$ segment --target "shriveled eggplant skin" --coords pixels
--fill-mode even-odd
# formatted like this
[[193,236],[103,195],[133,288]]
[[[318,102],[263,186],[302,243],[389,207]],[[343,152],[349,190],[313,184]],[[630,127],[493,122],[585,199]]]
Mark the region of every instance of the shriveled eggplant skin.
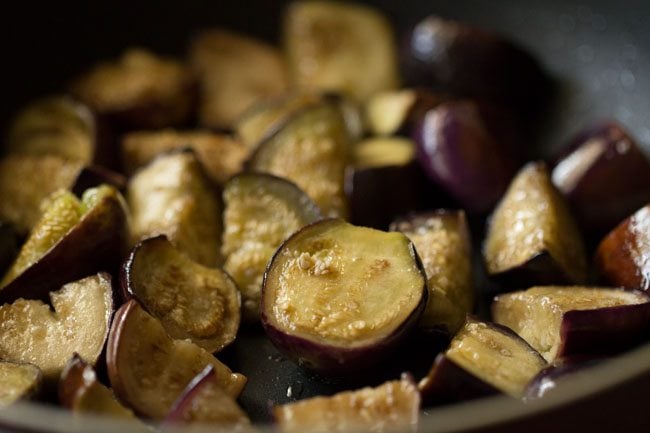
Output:
[[343,392],[330,397],[317,397],[287,404],[273,408],[273,417],[280,432],[287,433],[296,433],[309,431],[314,433],[369,431],[376,432],[417,431],[420,403],[420,396],[416,384],[405,374],[400,380],[390,381],[375,388],[364,388],[359,390]]
[[269,263],[264,278],[261,307],[261,322],[269,339],[291,359],[308,368],[332,375],[348,375],[363,369],[371,369],[396,348],[400,341],[417,323],[425,307],[427,299],[426,280],[422,265],[412,243],[403,234],[383,232],[367,228],[353,226],[341,220],[330,219],[320,221],[305,227],[285,241]]
[[489,276],[499,281],[504,289],[534,284],[559,284],[568,283],[579,284],[585,282],[587,269],[585,250],[580,233],[564,199],[552,183],[545,163],[530,163],[523,167],[512,181],[507,191],[490,218],[483,248],[484,258]]
[[300,89],[339,92],[352,97],[362,102],[377,92],[396,88],[399,84],[398,63],[393,31],[387,19],[374,9],[358,4],[313,1],[313,2],[293,2],[287,10],[284,22],[284,37],[290,78],[293,85]]
[[596,252],[595,262],[598,273],[605,282],[612,285],[632,289],[638,289],[650,294],[650,203],[636,212],[620,224],[601,241]]
[[199,34],[190,44],[190,63],[194,72],[198,77],[200,93],[198,118],[201,126],[209,128],[231,128],[240,116],[256,102],[279,96],[287,90],[288,85],[285,67],[282,55],[277,48],[249,37],[222,29],[212,29]]
[[427,88],[417,88],[396,90],[377,93],[368,100],[364,107],[365,122],[367,129],[371,134],[379,136],[400,136],[411,137],[416,126],[424,115],[447,99],[444,95],[436,93]]
[[267,174],[253,173],[246,173],[235,176],[228,181],[223,190],[223,200],[225,208],[223,217],[224,227],[222,253],[225,259],[224,269],[232,275],[243,297],[242,312],[245,321],[259,321],[261,292],[264,272],[269,261],[282,242],[303,227],[322,218],[320,211],[314,202],[294,184],[284,179]]
[[570,287],[540,286],[521,291],[497,296],[492,306],[492,315],[495,321],[511,328],[542,354],[547,361],[579,357],[608,355],[617,353],[648,339],[650,328],[650,297],[642,292],[607,288],[568,286]]
[[221,269],[205,267],[195,262],[174,247],[165,236],[161,236],[145,239],[132,249],[122,267],[120,282],[126,299],[136,298],[146,310],[160,321],[169,335],[176,339],[188,339],[210,353],[219,351],[235,340],[240,322],[240,294],[235,283],[229,275]]
[[[81,202],[56,207],[62,203],[55,199],[50,207],[51,215],[46,211],[23,246],[20,253],[3,279],[0,291],[0,302],[12,302],[19,298],[48,300],[50,291],[54,291],[64,284],[100,271],[112,271],[117,270],[125,249],[128,236],[127,216],[124,200],[119,192],[112,187],[104,185],[86,191]],[[46,238],[51,238],[52,245],[44,251],[38,251]],[[80,216],[74,218],[69,212],[80,212]],[[69,229],[60,230],[70,223],[73,223]]]
[[176,399],[187,384],[208,365],[212,365],[215,369],[219,383],[227,394],[235,398],[240,394],[247,380],[242,374],[232,373],[230,369],[206,351],[186,340],[174,340],[168,336],[160,322],[148,313],[134,300],[129,300],[116,312],[111,328],[107,345],[106,357],[110,382],[117,397],[139,414],[159,421],[165,418]]
[[436,16],[429,16],[420,21],[406,37],[403,43],[401,60],[403,77],[407,85],[430,87],[437,91],[447,92],[456,97],[466,97],[491,101],[510,108],[524,117],[528,118],[541,112],[545,106],[552,91],[552,83],[536,59],[520,47],[495,33],[455,21],[442,19]]
[[30,399],[39,392],[41,386],[42,374],[39,368],[32,364],[26,363],[19,363],[0,361],[0,408],[6,407],[19,400]]
[[310,196],[319,207],[325,216],[345,216],[347,212],[347,204],[344,190],[345,170],[349,157],[349,136],[347,126],[339,105],[332,102],[325,102],[304,109],[294,115],[268,139],[260,144],[252,155],[247,165],[249,171],[267,173],[288,179],[293,182]]
[[489,119],[483,113],[484,109],[477,103],[469,100],[461,100],[444,103],[427,112],[413,132],[413,138],[417,144],[418,158],[429,177],[441,186],[469,212],[482,214],[490,211],[505,191],[518,166],[517,152],[502,135],[495,134],[487,123]]
[[439,330],[452,336],[459,330],[474,307],[475,300],[474,285],[471,259],[472,249],[470,236],[464,211],[440,211],[417,213],[396,221],[391,226],[391,230],[403,232],[414,244],[422,261],[428,280],[428,299],[427,306],[418,325],[425,330]]
[[614,122],[603,122],[584,131],[574,138],[553,168],[552,175],[553,182],[566,197],[581,227],[586,231],[597,236],[606,233],[635,211],[650,201],[650,161],[623,126]]

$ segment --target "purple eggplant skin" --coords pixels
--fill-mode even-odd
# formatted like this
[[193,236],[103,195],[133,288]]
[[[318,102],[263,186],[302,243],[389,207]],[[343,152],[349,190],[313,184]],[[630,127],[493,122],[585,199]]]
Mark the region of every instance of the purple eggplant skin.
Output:
[[[494,127],[488,128],[486,117],[478,103],[466,100],[445,103],[428,112],[415,130],[413,138],[417,145],[417,156],[429,178],[438,184],[464,207],[469,213],[484,214],[491,210],[506,190],[519,165],[516,149],[509,141],[496,136]],[[504,130],[509,128],[499,127]]]
[[402,71],[406,84],[410,86],[427,86],[434,90],[447,92],[456,97],[467,97],[491,101],[509,108],[526,120],[534,118],[546,108],[553,90],[552,81],[535,58],[519,46],[496,33],[469,25],[433,16],[429,16],[421,21],[405,36],[401,52],[401,61]]
[[102,184],[107,184],[113,186],[122,193],[126,188],[127,182],[127,178],[120,173],[111,170],[102,166],[96,165],[92,165],[83,168],[79,173],[71,189],[72,192],[79,197],[81,197],[84,191],[90,188],[96,187]]
[[429,407],[446,405],[468,401],[501,394],[500,390],[477,377],[461,367],[442,353],[436,357],[430,373],[426,378],[420,381],[419,386],[423,407]]
[[567,379],[569,379],[576,373],[584,371],[605,361],[601,358],[588,359],[578,359],[570,360],[546,367],[535,376],[526,387],[522,398],[526,402],[532,401],[546,396],[553,392]]
[[650,160],[623,126],[613,121],[601,121],[576,136],[557,160],[552,173],[553,182],[566,197],[582,229],[593,236],[602,236],[635,211],[650,201]]

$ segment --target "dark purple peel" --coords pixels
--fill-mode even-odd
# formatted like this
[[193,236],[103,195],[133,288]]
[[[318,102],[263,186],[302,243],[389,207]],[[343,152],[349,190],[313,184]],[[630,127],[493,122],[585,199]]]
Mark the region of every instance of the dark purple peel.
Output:
[[443,103],[432,110],[428,111],[414,132],[413,137],[417,145],[418,159],[430,178],[437,183],[461,204],[468,212],[481,214],[490,211],[505,191],[518,166],[518,159],[515,151],[505,139],[494,134],[486,122],[487,118],[482,114],[480,104],[467,100]]
[[584,372],[604,361],[597,358],[588,360],[568,360],[555,365],[550,365],[539,372],[526,387],[523,398],[525,402],[536,400],[553,393],[559,389],[565,381],[570,380],[578,373]]
[[81,197],[84,191],[90,188],[96,187],[102,184],[111,185],[121,192],[125,191],[127,183],[127,178],[123,175],[119,173],[98,165],[91,165],[83,168],[77,176],[74,183],[71,187],[71,191],[78,196]]
[[[280,351],[299,364],[325,374],[342,376],[372,369],[393,351],[401,341],[417,323],[426,305],[427,293],[423,267],[412,244],[405,238],[387,238],[367,245],[359,239],[365,236],[378,236],[378,231],[352,226],[340,220],[332,219],[320,221],[305,227],[288,239],[276,252],[265,273],[262,295],[262,309],[261,320],[268,337]],[[391,290],[403,292],[390,306],[404,302],[408,310],[396,311],[400,321],[392,319],[375,327],[365,321],[381,320],[382,311],[368,317],[362,312],[369,296],[377,300],[386,289],[377,279],[382,277],[396,284],[399,274],[409,268],[421,277],[409,276]],[[278,304],[277,291],[304,291],[310,284],[316,291],[327,287],[330,294],[341,293],[346,284],[353,284],[350,294],[363,290],[364,294],[350,297],[349,302],[327,296],[309,300],[310,305],[297,301],[298,295],[282,294],[290,298]],[[394,251],[396,242],[404,242],[406,256],[401,258],[393,256],[383,258],[381,246],[392,245]],[[321,316],[322,331],[310,327],[308,317]],[[361,266],[370,266],[368,276],[356,281],[363,273]],[[341,267],[343,261],[347,263],[343,274],[339,274]],[[342,302],[346,305],[359,305],[351,309],[342,305],[336,306]],[[334,250],[329,251],[327,246],[333,247],[332,241],[338,243]],[[349,275],[352,281],[336,281]],[[283,273],[283,283],[279,283],[279,272]],[[341,238],[328,239],[340,232]],[[358,251],[350,250],[353,241]],[[410,262],[401,266],[397,260]],[[295,307],[306,312],[292,312]],[[305,296],[313,297],[308,289]],[[408,278],[418,279],[417,284]],[[346,314],[339,319],[341,313]]]
[[612,229],[625,218],[650,201],[650,161],[624,127],[614,122],[604,122],[597,124],[578,135],[570,144],[555,164],[552,174],[553,182],[567,198],[581,227],[590,234],[600,236]]

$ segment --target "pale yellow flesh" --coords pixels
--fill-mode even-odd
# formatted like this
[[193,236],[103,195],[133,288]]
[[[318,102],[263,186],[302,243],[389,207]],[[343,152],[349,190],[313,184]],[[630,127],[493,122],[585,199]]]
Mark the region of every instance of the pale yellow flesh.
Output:
[[178,248],[194,260],[206,266],[217,266],[220,262],[220,239],[221,233],[220,206],[209,182],[203,173],[196,157],[191,152],[179,152],[161,156],[139,171],[131,178],[127,191],[127,201],[132,214],[131,227],[133,243],[149,237],[164,234]]
[[545,359],[550,362],[556,358],[560,343],[560,329],[564,314],[569,311],[576,310],[590,310],[627,305],[639,304],[648,302],[644,296],[638,293],[613,289],[589,287],[568,287],[544,286],[531,288],[527,290],[498,296],[493,305],[493,317],[496,322],[507,326],[517,333],[533,347],[540,352]]
[[489,274],[497,274],[521,266],[539,253],[546,252],[561,266],[564,273],[570,277],[573,282],[580,283],[586,279],[586,258],[584,248],[580,234],[563,198],[553,185],[545,165],[538,163],[531,163],[524,167],[517,175],[510,185],[505,195],[492,215],[484,248],[485,260]]
[[28,396],[38,388],[41,378],[40,370],[36,366],[29,364],[23,364],[0,361],[0,408],[7,406],[19,400]]
[[121,325],[119,341],[108,347],[108,359],[115,362],[114,368],[118,376],[111,375],[111,382],[118,397],[138,412],[156,420],[163,419],[168,413],[173,403],[190,381],[208,365],[212,365],[220,385],[227,394],[236,398],[241,392],[246,382],[245,377],[232,371],[213,356],[198,346],[186,340],[174,340],[168,336],[160,322],[148,314],[140,306],[135,306]]
[[460,219],[455,217],[440,215],[432,215],[418,221],[416,228],[407,223],[402,228],[399,223],[395,228],[407,235],[414,244],[420,257],[428,279],[429,296],[426,309],[421,318],[419,323],[421,327],[430,329],[442,327],[447,329],[452,335],[459,330],[465,321],[466,315],[472,311],[475,299],[471,263],[471,249],[464,218]]
[[19,299],[12,304],[6,304],[0,307],[0,359],[15,362],[28,362],[37,366],[41,369],[46,380],[56,380],[68,361],[75,352],[92,364],[99,356],[105,341],[112,312],[112,290],[110,281],[100,274],[67,284],[58,291],[50,294],[53,312],[47,304],[40,301]]
[[339,108],[332,104],[324,104],[306,110],[297,115],[277,134],[260,146],[250,169],[256,171],[268,173],[291,180],[310,196],[326,216],[345,216],[347,209],[344,188],[344,175],[347,159],[348,134],[346,125]]
[[315,1],[294,3],[288,10],[285,20],[284,36],[288,62],[288,69],[293,82],[299,89],[333,91],[340,92],[354,98],[359,101],[364,101],[377,92],[393,89],[399,86],[396,50],[392,29],[388,20],[377,11],[360,5],[334,2]]
[[27,155],[10,155],[0,160],[0,218],[15,225],[18,230],[25,233],[32,229],[41,216],[41,204],[49,196],[58,190],[70,188],[81,171],[83,165],[79,162],[66,160],[58,156],[49,155],[45,156]]
[[240,322],[240,296],[235,284],[222,270],[199,265],[177,250],[166,239],[149,240],[138,249],[129,276],[131,289],[147,310],[161,321],[169,335],[176,339],[189,339],[212,354],[234,341]]
[[259,317],[262,281],[266,265],[282,242],[302,227],[319,219],[319,213],[315,205],[304,193],[294,186],[287,183],[274,181],[252,175],[234,178],[226,187],[223,194],[225,207],[222,253],[226,259],[224,267],[234,278],[242,294],[244,311],[247,318],[254,319]]
[[273,411],[274,418],[281,432],[286,433],[301,433],[305,432],[322,433],[338,432],[343,433],[360,431],[373,432],[416,431],[420,401],[419,393],[415,384],[408,380],[403,379],[399,381],[392,381],[375,388],[365,388],[355,391],[343,392],[330,397],[317,397],[275,407]]
[[353,157],[355,166],[359,168],[367,168],[389,166],[403,166],[413,161],[415,154],[415,143],[409,139],[398,137],[392,137],[388,138],[384,137],[376,137],[361,141],[354,146]]
[[122,141],[122,154],[127,173],[132,173],[137,169],[147,164],[158,155],[167,151],[188,147],[192,148],[203,165],[211,179],[217,183],[221,184],[234,175],[242,170],[244,162],[249,155],[249,150],[240,142],[225,134],[218,134],[203,130],[189,131],[178,131],[170,129],[158,131],[140,131],[127,134]]
[[388,233],[350,225],[339,220],[333,220],[306,229],[283,246],[268,273],[266,288],[269,292],[268,299],[275,301],[268,307],[273,325],[293,335],[328,344],[341,344],[351,348],[378,341],[391,334],[413,314],[422,299],[425,281],[412,253],[408,239],[400,233]]
[[245,36],[220,29],[215,29],[202,34],[193,41],[190,51],[190,62],[198,76],[201,90],[199,110],[199,120],[201,125],[209,127],[231,127],[242,114],[255,103],[270,98],[277,97],[286,91],[289,86],[287,80],[283,58],[278,48]]
[[521,397],[525,387],[536,374],[547,365],[545,361],[535,352],[513,336],[507,335],[490,327],[484,323],[472,321],[468,321],[453,339],[446,353],[447,357],[460,366],[480,379],[507,394],[517,398]]
[[382,92],[375,95],[368,101],[365,107],[365,112],[366,122],[369,128],[375,135],[386,136],[394,134],[402,126],[407,115],[417,100],[417,95],[415,90],[406,89],[405,90]]

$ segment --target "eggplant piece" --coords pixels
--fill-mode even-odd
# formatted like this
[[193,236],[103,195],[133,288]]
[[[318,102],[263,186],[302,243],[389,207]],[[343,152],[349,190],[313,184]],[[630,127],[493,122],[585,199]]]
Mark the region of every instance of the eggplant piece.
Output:
[[524,392],[524,402],[533,401],[547,396],[562,387],[565,382],[585,373],[589,374],[589,369],[602,362],[601,358],[585,361],[576,361],[562,362],[556,365],[550,365],[539,372],[528,384]]
[[620,125],[614,122],[605,122],[591,127],[577,136],[556,164],[552,173],[553,182],[566,197],[580,226],[587,232],[597,235],[606,233],[636,210],[650,201],[650,161],[626,130]]
[[419,384],[423,400],[426,404],[444,404],[474,399],[494,394],[501,393],[517,398],[521,397],[527,384],[546,366],[546,362],[536,350],[509,329],[492,323],[487,323],[468,318],[462,328],[455,336],[446,352],[437,357],[430,372]]
[[611,285],[644,291],[650,295],[650,203],[624,221],[603,239],[599,245],[596,254],[596,267],[601,278]]
[[235,176],[225,185],[223,193],[224,211],[224,228],[222,253],[225,258],[224,269],[232,275],[238,286],[243,298],[243,318],[249,322],[259,320],[261,295],[263,276],[267,264],[283,241],[302,227],[321,219],[320,211],[313,201],[301,190],[290,181],[267,174],[251,173]]
[[246,378],[241,374],[235,373],[209,353],[189,341],[183,340],[175,340],[168,336],[162,324],[147,312],[134,300],[129,300],[116,313],[110,330],[106,356],[110,382],[117,397],[137,413],[156,420],[162,420],[169,412],[174,402],[188,383],[208,365],[213,365],[219,384],[226,393],[234,398],[240,394],[246,382]]
[[42,374],[39,368],[32,364],[0,361],[0,408],[6,407],[20,400],[29,399],[38,393],[41,386]]
[[147,238],[165,234],[173,245],[185,253],[193,260],[205,266],[215,267],[220,264],[221,208],[218,197],[194,152],[188,149],[182,149],[159,156],[137,172],[130,180],[126,196],[132,216],[131,224],[132,245]]
[[365,122],[370,133],[379,136],[391,136],[395,135],[411,137],[415,128],[427,112],[435,108],[446,100],[444,96],[425,88],[416,88],[414,89],[405,89],[378,93],[369,99],[365,105]]
[[198,77],[200,90],[199,107],[199,122],[203,127],[220,129],[232,127],[237,119],[256,102],[279,96],[289,88],[283,57],[277,48],[246,36],[221,29],[212,29],[201,34],[192,41],[190,48],[190,62],[195,73]]
[[17,256],[20,248],[21,238],[18,234],[13,224],[0,221],[0,273],[4,275]]
[[415,157],[415,145],[411,140],[399,137],[380,137],[367,139],[356,144],[353,149],[353,164],[346,169],[346,193],[348,197],[351,223],[358,225],[385,230],[394,219],[409,212],[425,208],[433,191]]
[[35,226],[10,268],[0,283],[0,302],[12,302],[19,298],[38,299],[47,301],[49,293],[67,282],[81,278],[103,270],[110,271],[117,269],[126,245],[127,236],[127,218],[124,200],[119,192],[111,186],[103,185],[86,191],[80,200],[71,193],[66,191],[55,193],[50,199],[39,222]]
[[117,124],[118,129],[154,129],[175,126],[184,124],[189,118],[195,98],[195,83],[191,71],[181,63],[172,59],[158,56],[148,50],[131,48],[125,51],[119,59],[98,64],[73,82],[70,88],[71,94],[102,116]]
[[211,353],[219,351],[234,341],[240,324],[240,295],[235,283],[229,275],[220,269],[202,266],[172,246],[164,235],[143,240],[131,251],[122,269],[120,282],[126,298],[135,298],[153,316],[160,321],[166,331],[172,338],[182,340],[187,339]]
[[101,273],[65,285],[55,292],[50,293],[50,302],[53,308],[39,300],[31,300],[19,299],[13,303],[0,306],[0,359],[12,362],[26,362],[34,364],[40,368],[46,381],[55,382],[73,353],[78,353],[91,364],[95,364],[100,357],[107,337],[113,309],[112,291],[110,275]]
[[157,155],[177,149],[192,148],[205,169],[206,173],[214,183],[221,185],[228,179],[242,170],[244,161],[248,158],[250,152],[240,141],[226,134],[213,133],[205,130],[187,131],[179,131],[169,129],[160,131],[139,131],[126,134],[123,138],[121,145],[123,164],[126,174],[132,174],[138,169],[150,163]]
[[492,305],[492,314],[495,321],[511,328],[537,350],[550,362],[558,359],[594,355],[609,355],[626,349],[648,338],[650,327],[650,296],[638,291],[591,287],[572,287],[541,286],[496,297]]
[[421,263],[412,243],[401,233],[391,233],[355,226],[338,219],[330,219],[317,222],[302,229],[290,237],[277,251],[268,266],[264,278],[261,306],[261,320],[268,337],[289,358],[306,367],[326,373],[343,375],[370,368],[381,362],[417,323],[427,302],[426,278]]
[[455,97],[470,98],[490,101],[509,108],[526,120],[542,112],[546,105],[552,92],[552,82],[536,59],[516,44],[493,32],[455,21],[429,16],[419,22],[405,38],[401,53],[402,72],[407,85],[428,87],[436,91],[443,91]]
[[401,379],[387,382],[375,388],[369,387],[353,391],[342,392],[330,397],[317,397],[283,405],[273,408],[273,418],[282,433],[296,433],[308,431],[313,433],[365,431],[379,432],[408,431],[417,432],[420,403],[420,396],[417,387],[410,377],[403,375]]
[[495,114],[495,109],[467,100],[444,102],[426,113],[414,131],[413,137],[417,144],[418,158],[429,177],[444,189],[463,206],[466,211],[480,214],[490,211],[505,191],[518,166],[517,152],[512,141],[515,134],[505,115]]
[[471,240],[464,211],[440,211],[414,214],[393,223],[390,229],[404,233],[414,244],[422,261],[428,280],[428,299],[427,306],[418,325],[425,330],[438,330],[453,336],[464,325],[467,314],[471,313],[474,307],[475,297],[471,258],[472,254]]
[[250,420],[246,414],[239,406],[233,397],[223,390],[212,365],[208,366],[192,380],[174,403],[164,423],[166,425],[184,425],[186,429],[190,430],[188,425],[197,424],[202,424],[205,428],[209,427],[213,430],[233,432],[247,432],[252,431]]
[[293,182],[310,196],[326,216],[346,216],[347,210],[344,188],[345,167],[347,166],[349,139],[347,127],[339,105],[331,102],[327,102],[306,108],[297,113],[270,137],[258,146],[248,163],[249,171],[267,173],[288,179]]
[[528,163],[517,175],[491,217],[484,246],[484,257],[489,275],[497,279],[506,287],[512,287],[536,284],[543,285],[568,283],[579,284],[585,282],[587,270],[585,251],[579,231],[562,196],[552,183],[545,164],[541,163]]
[[[102,384],[98,379],[94,368],[75,353],[66,365],[61,375],[58,387],[59,399],[61,405],[76,414],[93,414],[110,416],[116,418],[136,420],[137,419],[132,411],[119,403],[109,388]],[[144,424],[141,430],[145,430]]]

